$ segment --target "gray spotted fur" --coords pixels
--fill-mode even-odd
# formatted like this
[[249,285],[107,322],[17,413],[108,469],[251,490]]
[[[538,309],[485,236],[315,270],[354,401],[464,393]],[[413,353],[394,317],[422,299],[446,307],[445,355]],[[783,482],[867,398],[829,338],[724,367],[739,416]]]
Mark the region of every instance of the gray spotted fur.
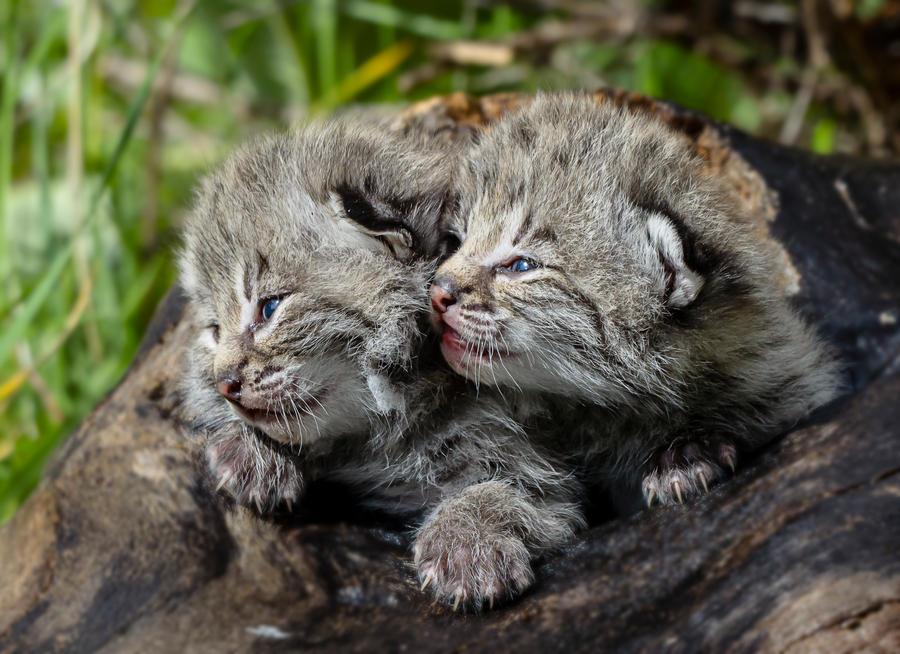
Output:
[[[836,367],[828,351],[779,291],[768,245],[715,179],[707,175],[684,137],[650,116],[621,109],[579,93],[540,95],[531,105],[494,124],[466,156],[455,182],[460,202],[444,227],[463,241],[459,250],[438,269],[436,283],[452,292],[456,301],[446,313],[465,345],[448,359],[457,371],[482,384],[507,388],[507,393],[544,397],[561,416],[576,414],[558,448],[618,488],[642,489],[645,501],[673,502],[701,491],[735,465],[736,451],[753,449],[834,397],[837,384]],[[538,267],[518,274],[506,266],[518,257],[528,257]]]
[[[185,377],[186,404],[199,430],[206,434],[209,465],[218,485],[240,502],[266,511],[301,498],[307,483],[319,477],[352,484],[371,505],[420,519],[413,549],[420,582],[453,605],[476,608],[518,593],[532,582],[530,559],[542,550],[560,545],[582,521],[574,500],[578,486],[559,461],[527,435],[498,396],[487,391],[477,398],[473,388],[446,368],[427,335],[427,290],[439,249],[437,224],[450,183],[453,157],[369,124],[349,120],[313,125],[293,135],[276,136],[249,144],[203,181],[185,229],[180,265],[197,337]],[[371,230],[348,218],[337,190],[358,194],[385,216],[404,222],[403,230]],[[242,419],[216,391],[216,382],[225,378],[242,380],[242,401],[271,412],[268,420]],[[278,295],[282,301],[266,324],[254,324],[261,299]]]

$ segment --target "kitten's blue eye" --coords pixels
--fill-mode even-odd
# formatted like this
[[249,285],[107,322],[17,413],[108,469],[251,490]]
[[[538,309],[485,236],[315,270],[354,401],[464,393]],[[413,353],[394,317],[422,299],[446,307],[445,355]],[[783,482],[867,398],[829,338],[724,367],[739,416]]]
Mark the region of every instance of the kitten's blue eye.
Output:
[[280,303],[280,298],[274,297],[264,301],[261,307],[260,313],[263,323],[269,320]]
[[526,258],[518,258],[511,262],[506,266],[509,271],[517,273],[523,273],[538,267],[536,263]]

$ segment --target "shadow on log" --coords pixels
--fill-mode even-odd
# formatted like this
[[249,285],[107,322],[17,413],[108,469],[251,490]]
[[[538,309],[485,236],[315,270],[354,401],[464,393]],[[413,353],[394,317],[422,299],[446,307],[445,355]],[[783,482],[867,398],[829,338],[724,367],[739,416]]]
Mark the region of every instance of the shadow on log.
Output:
[[[40,486],[0,534],[0,652],[239,651],[528,651],[819,652],[900,650],[900,234],[900,164],[816,157],[757,140],[698,116],[629,93],[601,92],[598,99],[659,115],[692,138],[713,173],[724,177],[783,253],[783,287],[841,351],[847,372],[847,396],[745,463],[734,478],[692,505],[656,508],[591,528],[537,567],[537,585],[518,601],[483,615],[457,616],[417,592],[404,526],[350,512],[334,496],[313,504],[312,514],[266,522],[216,496],[201,470],[197,445],[181,419],[176,380],[189,336],[181,318],[185,303],[175,288],[163,302],[127,375],[57,453]],[[461,130],[476,129],[529,97],[508,94],[478,100],[457,95],[414,105],[403,119],[427,125],[438,138],[454,138]]]

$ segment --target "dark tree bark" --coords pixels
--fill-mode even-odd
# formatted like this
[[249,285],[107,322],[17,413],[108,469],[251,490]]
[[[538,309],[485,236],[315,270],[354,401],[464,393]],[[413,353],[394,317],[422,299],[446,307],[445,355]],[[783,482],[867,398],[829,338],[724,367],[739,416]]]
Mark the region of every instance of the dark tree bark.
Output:
[[[600,99],[656,113],[691,137],[713,173],[725,177],[783,254],[784,288],[842,352],[847,371],[847,396],[741,465],[736,477],[690,505],[657,508],[595,526],[537,566],[537,585],[517,602],[480,615],[457,616],[418,592],[410,566],[405,526],[354,512],[336,489],[321,488],[301,514],[266,521],[215,496],[202,470],[196,441],[181,419],[176,380],[187,343],[183,296],[175,288],[163,302],[127,375],[56,454],[37,490],[0,534],[0,652],[197,651],[468,651],[629,651],[842,652],[868,647],[873,651],[900,651],[900,209],[900,164],[816,157],[763,142],[681,110],[625,93],[600,93]],[[455,96],[416,105],[405,117],[431,127],[438,138],[448,138],[495,118],[527,96],[497,96],[480,101]]]

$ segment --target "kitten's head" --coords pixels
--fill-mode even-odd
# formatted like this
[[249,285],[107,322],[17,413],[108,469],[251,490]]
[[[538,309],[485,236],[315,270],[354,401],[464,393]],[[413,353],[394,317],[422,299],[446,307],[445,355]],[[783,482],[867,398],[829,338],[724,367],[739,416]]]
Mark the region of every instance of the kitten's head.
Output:
[[[439,269],[432,289],[433,321],[441,336],[444,357],[457,372],[484,383],[557,392],[602,403],[628,402],[649,391],[663,393],[683,372],[681,327],[713,310],[718,298],[740,294],[739,280],[755,274],[743,225],[714,182],[704,176],[685,139],[651,118],[635,115],[579,94],[539,96],[532,105],[496,123],[468,153],[456,179],[459,205],[443,226],[463,244]],[[726,257],[722,244],[731,243]]]
[[402,408],[402,380],[409,375],[419,338],[418,324],[438,243],[437,223],[449,179],[448,165],[438,155],[418,149],[398,137],[354,123],[331,123],[312,126],[295,135],[271,137],[246,146],[203,182],[185,229],[185,246],[181,256],[181,280],[199,335],[193,354],[193,382],[219,392],[218,410],[229,404],[233,413],[280,442],[306,442],[368,429],[368,412]]

